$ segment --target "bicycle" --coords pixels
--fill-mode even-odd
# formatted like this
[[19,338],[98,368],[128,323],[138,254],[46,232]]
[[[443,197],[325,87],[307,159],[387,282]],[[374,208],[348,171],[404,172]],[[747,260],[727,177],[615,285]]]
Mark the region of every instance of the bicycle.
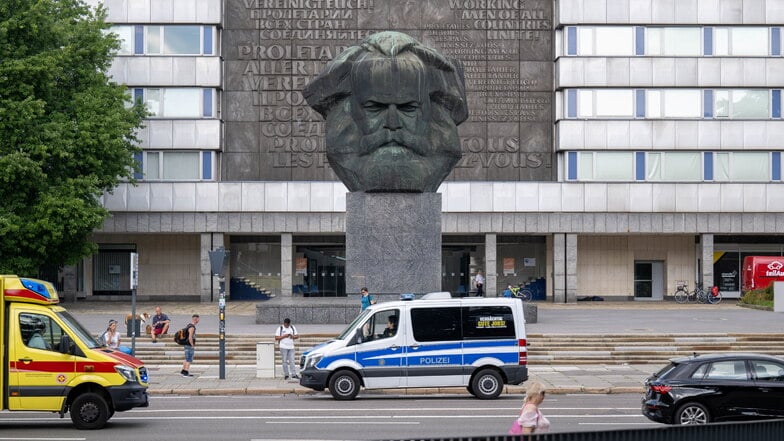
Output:
[[718,287],[719,286],[713,286],[710,291],[710,292],[707,293],[707,302],[711,304],[717,304],[721,302],[722,300],[722,295]]
[[689,302],[692,294],[688,290],[688,286],[686,281],[676,281],[676,290],[674,293],[674,297],[676,302],[681,304]]
[[703,288],[701,283],[695,283],[695,288],[692,294],[695,301],[701,303],[708,303],[709,301],[708,294]]
[[510,284],[502,293],[503,297],[517,298],[523,301],[529,301],[533,298],[533,293],[530,289],[526,288],[521,284],[514,286]]

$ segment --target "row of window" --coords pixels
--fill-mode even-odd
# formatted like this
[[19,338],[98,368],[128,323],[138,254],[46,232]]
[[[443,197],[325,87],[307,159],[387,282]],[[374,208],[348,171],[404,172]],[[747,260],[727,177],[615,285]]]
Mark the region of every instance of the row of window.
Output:
[[215,34],[217,29],[213,26],[189,25],[117,25],[111,27],[111,31],[119,37],[121,44],[119,55],[216,55],[216,41]]
[[699,118],[760,119],[781,118],[781,89],[754,89],[586,89],[568,89],[565,95],[566,118]]
[[135,161],[140,164],[141,173],[136,173],[135,178],[139,180],[186,181],[214,180],[215,153],[211,151],[144,151],[135,154]]
[[655,27],[633,26],[568,26],[566,30],[564,53],[569,56],[747,56],[781,56],[781,27]]
[[781,180],[781,152],[643,152],[621,151],[604,151],[600,152],[566,152],[566,179],[570,181],[638,181],[661,182],[700,182],[704,181],[723,182],[765,182]]
[[216,114],[216,90],[212,88],[133,88],[133,99],[144,103],[150,113],[150,118],[214,118]]

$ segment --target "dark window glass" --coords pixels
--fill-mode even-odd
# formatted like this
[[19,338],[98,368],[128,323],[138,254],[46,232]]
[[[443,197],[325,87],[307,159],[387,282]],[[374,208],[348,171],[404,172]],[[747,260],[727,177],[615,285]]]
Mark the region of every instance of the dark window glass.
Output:
[[411,310],[411,317],[415,340],[420,342],[439,341],[454,341],[462,339],[460,325],[460,308],[456,307],[445,307],[441,308],[417,308]]
[[515,324],[512,309],[507,306],[483,306],[479,307],[463,307],[463,334],[465,339],[504,338],[515,338]]

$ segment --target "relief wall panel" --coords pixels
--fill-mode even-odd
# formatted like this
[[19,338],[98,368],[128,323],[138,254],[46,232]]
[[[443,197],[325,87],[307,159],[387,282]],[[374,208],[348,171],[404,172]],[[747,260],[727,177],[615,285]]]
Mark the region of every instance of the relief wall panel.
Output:
[[222,40],[225,69],[222,115],[226,130],[222,168],[222,180],[265,181],[287,180],[302,181],[338,180],[326,161],[323,120],[303,99],[301,91],[339,53],[373,33],[388,30],[402,31],[447,55],[460,59],[464,64],[470,118],[459,127],[463,157],[446,181],[555,181],[553,146],[553,13],[551,0],[226,0],[226,17]]

